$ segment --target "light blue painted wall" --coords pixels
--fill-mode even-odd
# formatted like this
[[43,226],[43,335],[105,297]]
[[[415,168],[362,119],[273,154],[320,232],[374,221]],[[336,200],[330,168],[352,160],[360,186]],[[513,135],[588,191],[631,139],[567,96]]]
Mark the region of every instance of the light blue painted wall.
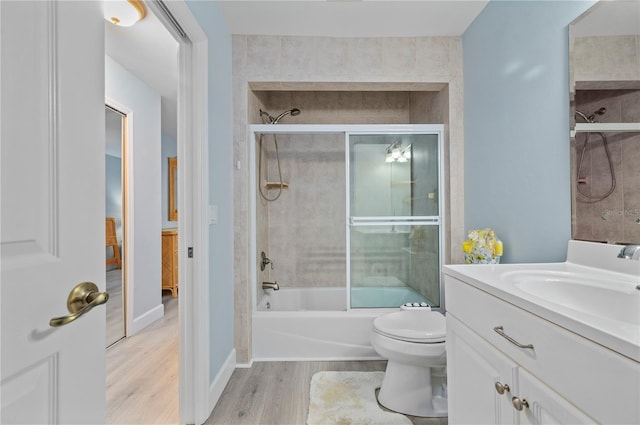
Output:
[[176,138],[169,134],[162,132],[161,135],[162,142],[161,149],[161,158],[162,200],[161,204],[162,224],[162,229],[171,228],[177,228],[178,222],[176,221],[169,221],[168,218],[169,205],[168,200],[168,184],[169,180],[168,175],[168,158],[177,157],[177,143]]
[[131,157],[133,161],[133,179],[129,182],[133,197],[133,205],[128,206],[132,209],[133,219],[132,228],[134,241],[133,256],[134,267],[132,279],[133,289],[133,311],[134,319],[133,328],[137,328],[138,318],[144,323],[145,314],[162,309],[160,284],[161,280],[161,216],[160,212],[161,194],[161,168],[159,163],[161,156],[161,130],[160,95],[110,57],[105,55],[105,95],[107,99],[115,101],[131,112],[133,135]]
[[489,227],[494,229],[505,245],[503,262],[544,262],[563,261],[566,256],[567,243],[571,236],[568,56],[568,24],[596,2],[590,1],[494,1],[490,2],[463,35],[465,159],[465,229]]
[[233,268],[234,260],[233,219],[232,166],[233,158],[232,79],[231,35],[224,20],[222,12],[217,2],[189,0],[187,4],[208,37],[209,107],[209,136],[210,204],[218,206],[218,223],[210,227],[210,293],[211,347],[210,379],[213,380],[233,349],[233,302]]

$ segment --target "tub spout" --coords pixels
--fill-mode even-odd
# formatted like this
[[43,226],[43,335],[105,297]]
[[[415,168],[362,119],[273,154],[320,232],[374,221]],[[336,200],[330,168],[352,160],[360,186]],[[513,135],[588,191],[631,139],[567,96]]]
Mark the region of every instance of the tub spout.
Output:
[[262,282],[262,289],[266,289],[279,290],[279,286],[276,280],[275,282]]

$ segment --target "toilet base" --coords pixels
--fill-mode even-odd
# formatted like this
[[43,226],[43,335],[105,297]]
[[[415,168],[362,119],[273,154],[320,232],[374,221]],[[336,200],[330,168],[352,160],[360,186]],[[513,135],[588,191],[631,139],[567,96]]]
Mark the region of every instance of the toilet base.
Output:
[[432,369],[428,367],[422,367],[388,360],[386,372],[378,396],[378,402],[387,409],[412,416],[429,417],[445,417],[449,414],[447,408],[446,385],[442,378],[436,374],[432,377]]

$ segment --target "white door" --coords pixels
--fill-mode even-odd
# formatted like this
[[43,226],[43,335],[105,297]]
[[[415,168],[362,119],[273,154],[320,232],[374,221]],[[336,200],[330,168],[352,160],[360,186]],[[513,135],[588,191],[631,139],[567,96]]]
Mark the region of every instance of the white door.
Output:
[[92,281],[104,292],[105,248],[104,192],[104,162],[104,26],[100,1],[0,1],[1,123],[1,226],[0,230],[1,256],[1,423],[20,423],[105,423],[105,306],[98,306],[69,324],[59,327],[50,326],[50,318],[70,314],[66,306],[69,293],[79,282]]

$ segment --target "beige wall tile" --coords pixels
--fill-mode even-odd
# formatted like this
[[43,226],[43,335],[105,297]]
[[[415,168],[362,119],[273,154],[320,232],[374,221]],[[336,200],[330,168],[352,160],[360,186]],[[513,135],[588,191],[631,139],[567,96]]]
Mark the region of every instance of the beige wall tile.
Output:
[[281,38],[276,36],[260,36],[250,35],[246,36],[247,44],[247,54],[246,75],[250,78],[261,78],[271,76],[277,76],[280,71],[281,49]]
[[232,75],[244,75],[246,66],[247,58],[247,43],[246,36],[242,35],[232,35]]

